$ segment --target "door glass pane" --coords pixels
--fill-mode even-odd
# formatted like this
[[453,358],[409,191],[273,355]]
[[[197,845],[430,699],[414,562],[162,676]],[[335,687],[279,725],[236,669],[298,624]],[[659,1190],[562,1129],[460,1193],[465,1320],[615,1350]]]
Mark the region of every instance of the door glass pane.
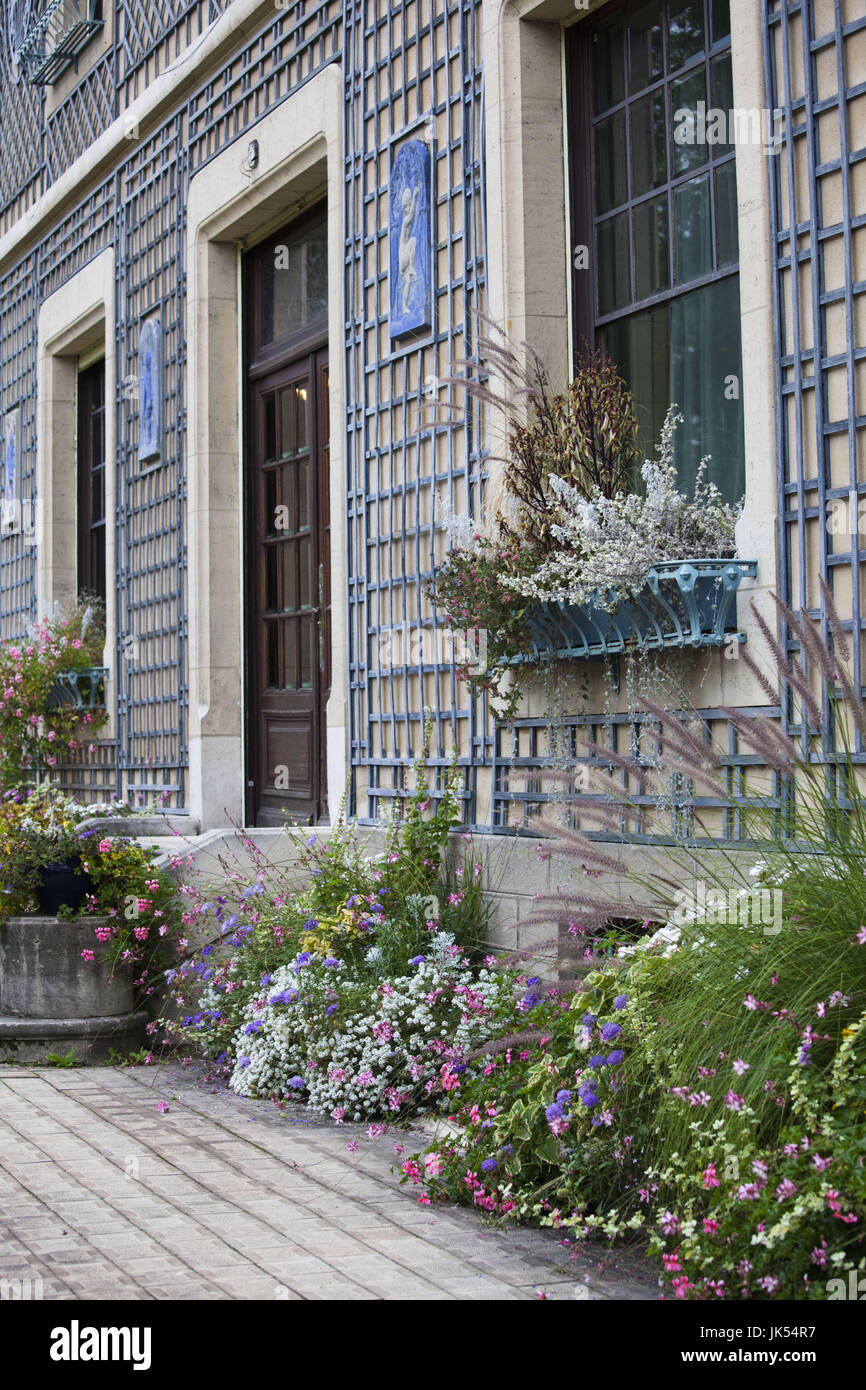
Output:
[[628,213],[622,213],[599,224],[597,240],[598,292],[598,313],[604,315],[624,306],[630,301]]
[[297,571],[298,565],[297,546],[295,542],[289,540],[281,548],[283,584],[283,611],[292,612],[298,608],[298,592]]
[[312,546],[312,539],[309,535],[296,542],[298,549],[299,579],[299,608],[307,608],[313,606]]
[[308,447],[308,429],[307,424],[309,383],[305,381],[294,386],[293,390],[295,409],[295,446],[298,450]]
[[264,536],[272,536],[276,534],[277,508],[277,478],[275,469],[269,469],[264,472],[263,478],[264,484]]
[[667,177],[666,162],[666,125],[664,92],[660,91],[652,95],[634,102],[630,109],[630,133],[632,176],[631,197],[637,198],[664,183]]
[[265,550],[265,606],[267,611],[274,612],[279,608],[278,571],[278,555],[276,546],[270,545]]
[[297,470],[298,492],[298,514],[297,529],[302,530],[308,528],[310,524],[309,488],[310,484],[310,459],[308,454],[300,458],[296,466]]
[[712,253],[709,184],[709,174],[705,174],[676,187],[674,191],[675,251],[675,278],[677,285],[683,285],[712,271]]
[[627,179],[625,125],[625,113],[621,111],[597,124],[595,135],[596,212],[599,216],[627,201]]
[[284,688],[295,689],[298,685],[298,666],[297,655],[298,623],[297,619],[286,619],[281,623],[284,651],[284,661],[285,667]]
[[669,11],[669,70],[674,71],[703,52],[704,44],[703,0],[670,0]]
[[634,211],[635,299],[641,300],[668,288],[670,284],[668,211],[667,195],[663,194],[637,206]]
[[271,460],[277,457],[276,434],[276,402],[274,394],[270,394],[264,397],[263,405],[264,411],[264,447],[266,460]]
[[296,450],[296,422],[294,394],[292,388],[285,388],[279,392],[280,410],[280,449],[281,457],[285,458],[291,456]]
[[315,621],[311,614],[300,618],[301,674],[300,687],[311,687],[313,678],[315,645],[317,640],[317,629]]
[[629,91],[635,92],[649,85],[663,74],[663,39],[662,0],[650,0],[638,7],[629,15]]
[[672,163],[674,176],[706,164],[709,158],[709,148],[706,142],[706,124],[698,110],[698,102],[706,103],[706,84],[704,67],[686,77],[671,83],[670,92],[672,131]]
[[291,338],[327,318],[327,235],[324,216],[293,234],[283,234],[283,239],[273,241],[258,262],[261,326],[259,347],[267,348]]
[[273,689],[279,688],[280,684],[279,657],[279,634],[276,622],[269,622],[266,627],[266,643],[267,661],[266,684],[268,688]]
[[623,29],[619,18],[613,18],[602,24],[594,31],[592,38],[593,48],[592,57],[594,110],[597,115],[624,99],[623,47]]
[[736,178],[736,164],[731,160],[717,167],[715,172],[716,188],[717,263],[719,268],[736,264],[738,260],[738,232]]

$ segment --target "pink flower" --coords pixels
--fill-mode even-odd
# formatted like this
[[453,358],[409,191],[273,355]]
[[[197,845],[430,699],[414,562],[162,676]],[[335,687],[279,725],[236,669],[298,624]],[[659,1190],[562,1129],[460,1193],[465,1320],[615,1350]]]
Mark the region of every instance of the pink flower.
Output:
[[700,1092],[694,1092],[689,1095],[689,1101],[692,1106],[700,1106],[705,1107],[709,1105],[711,1097],[708,1093],[702,1091]]
[[751,994],[749,993],[743,1001],[744,1007],[751,1011],[767,1011],[769,1007],[767,1003],[759,1001]]
[[94,952],[89,949],[81,950],[81,957],[84,961],[89,963],[95,960]]
[[163,1113],[168,1112],[170,1108],[168,1103],[164,1100],[160,1100],[157,1104],[157,1108],[158,1112]]
[[703,1223],[703,1227],[705,1232],[712,1235],[716,1234],[718,1230],[718,1223],[716,1220],[709,1218],[704,1218]]
[[720,1183],[716,1173],[716,1169],[714,1164],[710,1163],[706,1169],[702,1172],[702,1184],[705,1189],[719,1187]]
[[858,932],[852,940],[855,944],[866,944],[866,926],[861,926]]
[[425,1156],[425,1168],[428,1176],[432,1177],[439,1176],[442,1171],[442,1162],[440,1153],[432,1153]]
[[826,1240],[822,1238],[821,1246],[813,1248],[811,1252],[811,1262],[821,1267],[825,1267],[827,1263],[827,1244]]
[[832,1164],[833,1160],[832,1158],[823,1158],[815,1153],[811,1159],[812,1164],[818,1172],[822,1172]]
[[110,851],[112,847],[112,843],[110,839],[104,839],[99,842],[98,847],[99,851],[103,853]]
[[665,1268],[667,1272],[680,1272],[682,1268],[678,1258],[678,1246],[673,1253],[663,1253],[662,1257]]
[[735,1093],[730,1088],[725,1097],[725,1107],[734,1111],[740,1111],[745,1103],[744,1097]]
[[353,1140],[348,1142],[346,1147],[349,1153],[354,1153],[358,1151],[358,1142]]
[[785,1179],[779,1184],[775,1190],[779,1202],[782,1202],[795,1195],[798,1189],[796,1185],[789,1179]]
[[737,1075],[740,1076],[744,1074],[750,1068],[750,1064],[741,1059],[737,1059],[732,1062],[732,1067]]
[[419,1204],[426,1206],[430,1206],[430,1199],[428,1195],[422,1193],[417,1200]]
[[660,1220],[661,1231],[666,1235],[673,1235],[678,1231],[680,1226],[679,1219],[670,1210],[666,1210],[663,1214]]
[[768,1293],[774,1293],[780,1288],[780,1281],[778,1277],[768,1275],[757,1280],[758,1284]]

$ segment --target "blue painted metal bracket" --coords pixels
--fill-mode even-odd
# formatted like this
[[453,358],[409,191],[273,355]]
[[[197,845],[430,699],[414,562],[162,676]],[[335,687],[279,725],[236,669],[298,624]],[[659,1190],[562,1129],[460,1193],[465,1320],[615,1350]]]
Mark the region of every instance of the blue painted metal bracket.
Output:
[[83,710],[105,707],[105,684],[109,673],[107,668],[102,667],[62,672],[55,676],[49,698],[50,708],[71,707]]
[[38,85],[53,85],[77,59],[92,37],[103,28],[103,20],[96,17],[97,12],[95,0],[49,0],[48,4],[33,22],[16,54],[16,59],[31,84]]
[[[743,577],[757,576],[757,561],[711,558],[660,562],[649,571],[645,587],[632,599],[619,598],[613,612],[596,604],[571,605],[560,602],[544,602],[526,616],[531,639],[530,650],[510,659],[509,664],[531,663],[543,659],[586,659],[610,657],[631,650],[718,647],[732,640],[745,642],[745,635],[737,630],[736,595]],[[616,590],[609,590],[608,597],[616,597]]]

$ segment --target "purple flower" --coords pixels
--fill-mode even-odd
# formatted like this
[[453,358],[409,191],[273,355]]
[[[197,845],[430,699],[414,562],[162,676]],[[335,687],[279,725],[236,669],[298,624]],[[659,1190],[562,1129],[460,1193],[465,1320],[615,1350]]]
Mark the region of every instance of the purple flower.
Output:
[[628,996],[623,994],[616,997],[614,1001],[614,1009],[619,1010],[626,1006],[628,1000]]
[[289,1079],[288,1086],[293,1089],[298,1090],[305,1088],[306,1083],[302,1077],[297,1075]]
[[326,1010],[326,1016],[330,1016],[338,1009],[338,1005],[335,1001],[334,1003],[330,1004]]
[[601,1027],[601,1035],[604,1041],[610,1042],[622,1032],[621,1026],[614,1022],[606,1022]]
[[582,1023],[584,1027],[590,1028],[594,1026],[596,1022],[596,1016],[589,1013],[587,1013],[582,1016]]
[[408,962],[413,965],[419,965],[425,961],[425,955],[418,955],[412,959]]
[[607,1065],[607,1058],[602,1054],[595,1054],[589,1061],[589,1065],[592,1067],[602,1067]]
[[493,1172],[497,1167],[497,1160],[492,1157],[488,1157],[487,1159],[483,1160],[480,1166],[482,1171],[487,1172]]
[[250,1065],[250,1058],[245,1056],[239,1058],[237,1064],[240,1069],[247,1069]]
[[328,968],[334,968],[338,967],[340,963],[338,959],[332,957],[328,957],[323,960],[323,965]]
[[563,1106],[557,1102],[553,1102],[546,1108],[545,1113],[546,1119],[550,1122],[563,1116],[564,1112]]
[[558,1091],[555,1098],[558,1103],[565,1106],[571,1101],[572,1095],[572,1091],[563,1089],[563,1090]]
[[624,1051],[620,1049],[615,1049],[608,1055],[608,1064],[611,1066],[619,1065],[624,1059]]
[[244,1034],[249,1035],[253,1035],[261,1033],[263,1026],[262,1021],[259,1020],[246,1024],[243,1030]]
[[599,1097],[592,1091],[587,1088],[579,1093],[579,1098],[584,1105],[590,1108],[599,1103]]

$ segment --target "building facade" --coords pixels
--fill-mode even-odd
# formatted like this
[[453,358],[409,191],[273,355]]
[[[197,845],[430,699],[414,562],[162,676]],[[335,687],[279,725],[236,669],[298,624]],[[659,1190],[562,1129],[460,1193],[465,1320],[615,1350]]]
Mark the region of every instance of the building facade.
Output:
[[[153,798],[193,814],[204,828],[332,819],[344,793],[362,822],[381,816],[401,793],[432,711],[434,765],[461,764],[466,825],[496,834],[515,827],[537,798],[536,773],[583,732],[626,752],[642,719],[632,691],[613,692],[602,662],[572,663],[552,722],[547,691],[533,688],[510,726],[468,695],[424,585],[447,549],[447,516],[480,513],[496,488],[496,421],[470,400],[437,412],[455,364],[475,356],[480,311],[535,348],[563,386],[584,343],[604,345],[633,387],[648,443],[673,399],[684,412],[683,483],[703,453],[727,496],[745,495],[737,552],[757,565],[743,589],[775,624],[774,592],[827,628],[818,579],[825,576],[851,634],[854,684],[863,691],[859,525],[829,524],[843,509],[857,519],[866,484],[866,16],[863,0],[401,0],[50,0],[5,0],[0,13],[0,429],[18,450],[2,477],[6,510],[0,548],[0,617],[4,639],[83,589],[105,594],[109,722],[96,750],[62,775],[84,797]],[[727,648],[694,652],[678,677],[731,754],[731,776],[745,780],[757,760],[730,731],[721,707],[758,708],[803,737]],[[737,824],[720,811],[717,834],[736,842]],[[739,620],[747,641],[757,633],[746,601]]]

